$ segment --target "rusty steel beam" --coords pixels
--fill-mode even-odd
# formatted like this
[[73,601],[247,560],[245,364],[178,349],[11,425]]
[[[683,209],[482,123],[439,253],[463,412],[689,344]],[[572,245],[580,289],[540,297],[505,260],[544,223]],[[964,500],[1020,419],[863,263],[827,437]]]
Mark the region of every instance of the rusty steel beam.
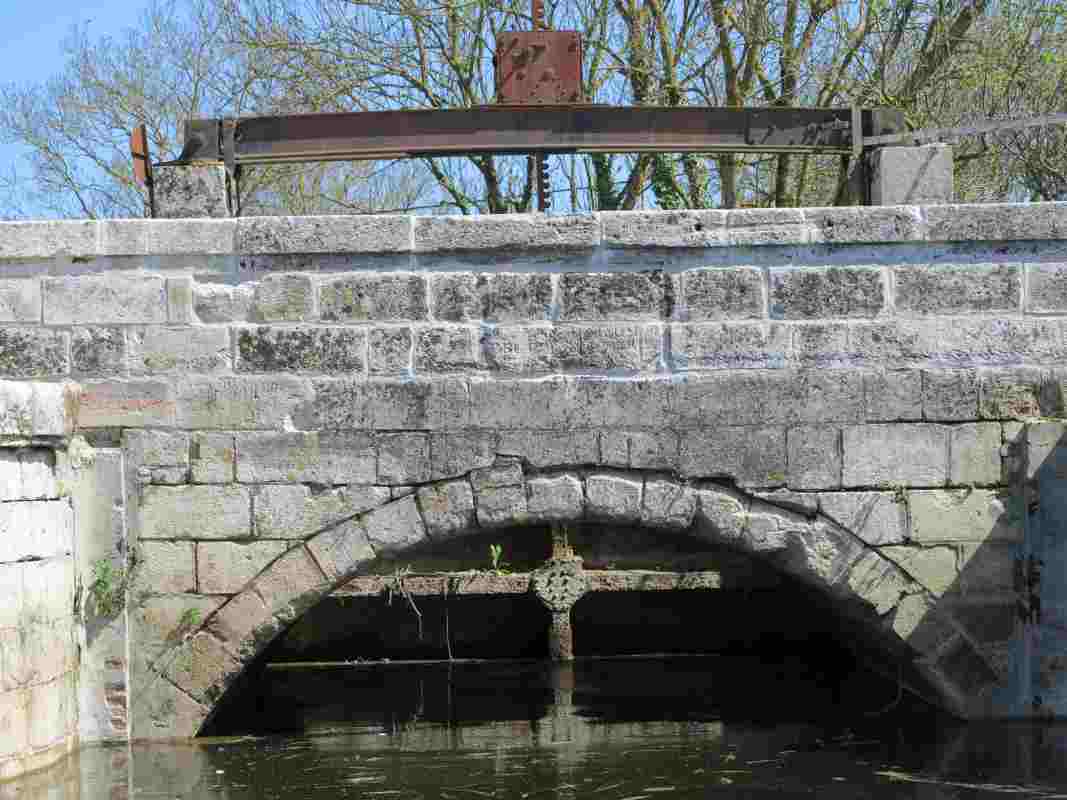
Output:
[[[384,159],[484,154],[688,152],[699,153],[729,152],[853,154],[856,136],[851,109],[779,108],[732,109],[711,107],[621,107],[598,105],[502,105],[448,110],[409,110],[300,115],[188,121],[185,130],[185,146],[176,164],[203,162],[225,163],[231,170],[244,165],[315,161]],[[859,116],[865,136],[890,134],[904,130],[902,114],[884,109],[863,109]]]

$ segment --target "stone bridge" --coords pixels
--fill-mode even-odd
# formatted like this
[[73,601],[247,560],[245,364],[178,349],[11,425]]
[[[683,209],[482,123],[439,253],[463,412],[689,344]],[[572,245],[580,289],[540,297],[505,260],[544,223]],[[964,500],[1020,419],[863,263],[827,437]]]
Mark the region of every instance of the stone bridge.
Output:
[[[306,611],[359,575],[486,532],[624,526],[711,550],[739,553],[824,596],[866,646],[900,668],[910,688],[964,718],[1067,714],[1064,547],[1056,533],[1067,516],[1063,479],[1067,330],[1067,204],[611,213],[582,216],[282,218],[24,223],[0,225],[0,435],[0,513],[0,728],[17,732],[0,743],[0,776],[38,764],[77,741],[195,736],[244,669]],[[49,641],[47,659],[25,642]]]

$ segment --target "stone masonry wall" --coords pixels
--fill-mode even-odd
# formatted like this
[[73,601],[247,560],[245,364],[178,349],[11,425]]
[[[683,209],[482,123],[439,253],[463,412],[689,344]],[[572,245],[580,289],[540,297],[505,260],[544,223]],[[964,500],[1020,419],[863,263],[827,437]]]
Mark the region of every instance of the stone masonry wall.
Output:
[[66,413],[69,403],[62,385],[31,387],[0,382],[0,733],[0,781],[48,765],[72,750],[77,738],[76,686],[78,669],[74,514],[61,480],[63,453],[56,451],[70,431]]
[[[129,617],[130,736],[192,735],[236,669],[264,645],[264,610],[279,625],[380,551],[398,552],[427,538],[531,520],[530,504],[574,518],[642,519],[647,504],[686,494],[679,520],[708,519],[716,540],[733,543],[864,607],[871,621],[906,642],[962,714],[1029,713],[1028,684],[1012,681],[1028,648],[1017,563],[1031,551],[1023,493],[1028,419],[1066,416],[1067,204],[1031,205],[616,213],[570,217],[358,217],[19,223],[0,226],[0,375],[17,380],[78,381],[77,433],[114,456],[126,484],[122,514],[135,565]],[[313,555],[366,517],[344,546],[365,554],[333,572]],[[736,504],[730,523],[715,509]]]

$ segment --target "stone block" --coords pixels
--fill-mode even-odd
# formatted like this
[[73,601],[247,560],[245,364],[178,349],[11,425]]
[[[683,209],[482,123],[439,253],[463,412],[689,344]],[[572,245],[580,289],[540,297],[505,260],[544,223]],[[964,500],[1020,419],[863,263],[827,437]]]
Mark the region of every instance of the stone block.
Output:
[[635,522],[641,517],[644,482],[639,476],[636,480],[630,473],[596,472],[586,475],[585,481],[586,489],[587,511],[590,517],[621,522]]
[[683,477],[716,478],[732,479],[742,486],[769,487],[785,484],[787,479],[786,431],[780,427],[724,427],[719,429],[695,431],[681,439],[679,471]]
[[579,420],[595,426],[624,429],[636,427],[644,428],[652,420],[662,421],[673,420],[671,409],[672,394],[676,386],[676,378],[670,377],[655,378],[641,376],[623,380],[609,377],[584,378],[579,385],[583,398],[581,407],[582,415],[576,413],[570,426],[575,427]]
[[999,492],[980,489],[912,491],[908,493],[912,540],[925,544],[957,541],[980,543],[992,540],[1021,542],[1023,538],[1024,512],[1020,501],[1004,497]]
[[882,372],[869,372],[863,374],[863,385],[866,420],[872,422],[917,421],[922,419],[922,373],[918,370],[895,370]]
[[221,642],[208,632],[200,632],[184,644],[167,670],[167,676],[196,701],[210,707],[220,699],[227,684],[241,672],[242,665],[229,654]]
[[870,545],[878,546],[904,543],[908,537],[908,509],[905,494],[890,492],[827,492],[819,495],[819,511]]
[[468,380],[464,378],[439,378],[431,380],[361,381],[323,379],[314,382],[314,398],[306,406],[305,415],[299,419],[299,427],[329,430],[362,429],[395,430],[451,430],[468,427],[470,420],[470,397]]
[[925,208],[924,212],[927,228],[927,240],[932,241],[962,241],[966,242],[1026,240],[1053,240],[1067,238],[1067,208],[1061,203],[993,203],[976,205],[942,205]]
[[189,218],[229,218],[232,214],[232,204],[230,194],[229,179],[223,166],[198,164],[191,166],[157,166],[153,169],[154,189],[154,203],[153,216],[158,220],[185,220]]
[[596,215],[550,216],[539,214],[508,214],[476,217],[462,216],[428,216],[415,218],[414,245],[417,253],[431,253],[500,250],[509,252],[587,250],[600,244],[600,226]]
[[674,300],[670,275],[658,270],[646,272],[592,273],[564,273],[559,280],[561,320],[572,321],[655,320],[671,317]]
[[948,455],[949,427],[939,425],[902,423],[898,424],[874,424],[846,427],[843,431],[843,487],[868,487],[897,485],[910,486],[943,486],[948,478]]
[[435,274],[432,278],[432,311],[434,319],[452,322],[466,322],[482,319],[480,288],[486,281],[485,277],[469,272]]
[[192,438],[191,475],[193,483],[211,484],[232,483],[235,479],[236,448],[234,434],[227,433],[195,432]]
[[[168,650],[179,643],[184,636],[192,631],[201,620],[208,618],[220,605],[220,599],[192,594],[156,595],[140,599],[129,607],[131,641],[137,642],[135,647],[146,664],[151,664]],[[189,612],[195,612],[198,622],[194,624],[189,622]]]
[[844,323],[809,323],[809,324],[789,326],[787,330],[791,331],[791,349],[784,354],[791,357],[803,368],[818,367],[851,367],[855,359],[849,348],[850,327]]
[[626,211],[602,213],[600,217],[603,228],[603,244],[611,248],[647,248],[651,249],[678,248],[688,249],[721,246],[726,243],[725,226],[728,212],[716,210],[673,211]]
[[131,374],[187,373],[210,373],[231,370],[233,365],[229,331],[225,328],[205,327],[148,327],[130,329],[128,336],[130,355],[129,362]]
[[244,254],[333,253],[382,253],[409,252],[412,247],[412,230],[413,218],[403,215],[326,215],[310,216],[242,217],[237,222],[237,251]]
[[42,318],[41,284],[37,278],[26,278],[22,279],[0,279],[0,322],[15,322],[40,323]]
[[155,676],[141,690],[139,703],[131,709],[129,735],[139,740],[178,737],[194,737],[211,709],[196,701],[166,678]]
[[74,520],[70,503],[66,500],[39,500],[35,501],[15,501],[0,503],[0,562],[12,562],[59,557],[74,551]]
[[61,492],[56,473],[56,457],[54,451],[42,448],[31,448],[16,451],[18,475],[18,490],[15,496],[0,497],[4,500],[24,499],[29,500],[52,499],[59,497]]
[[805,220],[812,228],[812,241],[827,243],[883,243],[921,241],[924,237],[923,217],[919,209],[913,206],[899,206],[871,207],[856,207],[809,208],[803,210]]
[[748,522],[749,498],[733,489],[713,484],[702,484],[697,487],[696,492],[698,504],[695,516],[693,531],[698,537],[713,544],[721,544],[725,543],[737,545],[742,539]]
[[958,593],[960,589],[957,561],[957,552],[955,546],[935,546],[923,547],[911,545],[895,545],[881,548],[879,552],[886,556],[926,589],[935,597],[939,598],[947,593]]
[[368,371],[371,376],[410,375],[414,368],[412,333],[412,328],[391,326],[387,328],[374,328],[368,332]]
[[215,485],[187,486],[148,486],[143,488],[140,506],[140,539],[241,539],[251,537],[251,497],[249,488],[235,485]]
[[195,279],[189,275],[173,277],[168,277],[166,281],[167,311],[167,321],[173,325],[186,325],[197,322],[193,306]]
[[397,554],[426,541],[427,536],[423,520],[419,512],[414,495],[408,495],[368,513],[362,520],[369,541],[378,557]]
[[249,315],[251,321],[259,323],[294,322],[307,322],[316,319],[314,285],[310,276],[303,274],[278,274],[266,276],[254,286]]
[[[273,617],[270,609],[254,588],[249,588],[226,601],[208,621],[208,630],[219,639],[231,654],[242,661],[249,658],[255,654],[259,646],[266,644],[281,627]],[[298,550],[293,555],[302,555]]]
[[381,486],[344,486],[325,491],[312,492],[306,484],[257,486],[253,496],[255,532],[256,538],[304,539],[315,533],[384,504],[391,497],[388,488]]
[[498,323],[548,320],[552,314],[553,294],[551,276],[543,273],[497,273],[477,276],[480,292],[481,318]]
[[508,459],[502,458],[496,460],[492,466],[473,470],[470,476],[470,482],[475,491],[480,492],[484,490],[509,486],[521,486],[523,482],[523,474],[522,463],[517,459]]
[[922,370],[923,417],[930,421],[972,421],[978,418],[979,377],[977,372],[970,370]]
[[589,465],[598,463],[598,438],[595,431],[525,431],[505,432],[501,434],[498,449],[501,454],[521,457],[532,466],[536,468]]
[[1027,294],[1025,311],[1032,313],[1051,313],[1067,311],[1067,263],[1032,263],[1027,265]]
[[1021,270],[1018,264],[910,264],[894,268],[895,307],[898,313],[922,315],[1003,312],[1016,312],[1020,309],[1021,287]]
[[697,494],[692,488],[669,480],[649,477],[645,482],[640,518],[641,524],[652,527],[676,530],[687,530],[692,525],[697,507]]
[[127,343],[124,329],[115,327],[74,328],[71,337],[71,365],[73,374],[100,376],[125,374],[127,370]]
[[197,543],[197,570],[198,582],[197,591],[202,594],[234,594],[239,592],[268,565],[288,549],[289,543],[282,541],[231,542],[225,541]]
[[414,368],[417,373],[438,373],[461,372],[477,369],[479,365],[478,352],[478,335],[474,328],[457,326],[421,328],[417,331],[414,353]]
[[951,427],[950,452],[950,483],[957,485],[991,485],[1000,483],[1002,478],[1001,439],[1001,432],[999,423],[979,423]]
[[353,575],[365,565],[377,558],[367,539],[365,531],[357,520],[348,520],[332,528],[316,535],[307,542],[307,548],[326,575],[332,581],[341,580]]
[[585,420],[580,416],[584,395],[578,382],[572,378],[555,377],[533,380],[487,380],[470,382],[470,419],[477,427],[487,429],[504,429],[516,427],[528,429],[569,429],[580,426]]
[[130,592],[134,596],[144,593],[169,594],[193,592],[197,591],[194,543],[187,542],[144,541],[137,545],[139,557],[138,565],[132,576]]
[[527,499],[527,509],[530,521],[536,523],[544,522],[576,520],[583,516],[584,496],[582,480],[576,473],[562,473],[553,475],[546,475],[529,478],[526,483]]
[[964,597],[985,597],[993,595],[1004,596],[1014,592],[1014,581],[1015,561],[1017,549],[1014,544],[1003,542],[987,542],[979,544],[965,544],[960,546],[960,580]]
[[27,437],[31,435],[42,436],[63,436],[69,434],[74,424],[81,395],[80,386],[61,383],[32,383],[4,381],[0,380],[0,435]]
[[814,491],[837,488],[841,483],[841,430],[834,426],[797,426],[787,430],[787,481],[790,488],[803,491]]
[[773,323],[706,323],[702,324],[671,324],[671,357],[676,368],[684,370],[778,368],[786,366],[791,346],[791,330],[784,325]]
[[430,438],[431,472],[433,480],[461,476],[473,470],[489,467],[494,462],[497,445],[497,436],[493,433],[432,434]]
[[62,376],[70,373],[70,334],[66,332],[25,327],[0,327],[0,376],[31,378]]
[[952,145],[938,143],[919,146],[896,146],[875,148],[871,153],[871,204],[877,206],[944,204],[952,202],[954,193],[954,171]]
[[311,383],[297,376],[273,375],[260,377],[190,376],[176,382],[177,404],[176,414],[178,426],[196,429],[246,429],[251,428],[278,429],[294,427],[293,418],[312,400]]
[[190,434],[183,432],[178,432],[147,430],[128,430],[123,432],[123,445],[127,458],[133,466],[188,466],[190,459]]
[[637,431],[621,431],[612,429],[601,431],[601,462],[606,465],[644,469],[675,470],[678,464],[679,442],[679,434],[671,430]]
[[883,273],[878,267],[828,267],[824,268],[794,268],[772,269],[770,273],[770,314],[773,319],[784,319],[868,318],[876,316],[884,310],[886,301]]
[[416,493],[418,506],[425,522],[427,532],[431,539],[442,539],[464,534],[475,527],[476,514],[472,489],[470,483],[464,479],[454,481],[440,482],[418,489]]
[[319,289],[319,304],[321,318],[326,321],[345,322],[383,321],[388,322],[422,320],[428,319],[427,292],[425,278],[415,274],[359,272],[323,279]]
[[230,285],[193,282],[193,309],[198,320],[203,323],[225,323],[249,321],[253,297],[253,287],[246,285],[230,286]]
[[526,524],[528,518],[526,492],[524,485],[507,485],[505,486],[487,486],[476,490],[476,515],[479,527],[486,528]]
[[363,373],[365,364],[366,332],[360,328],[342,327],[280,327],[260,326],[235,329],[237,357],[236,370],[240,372],[298,372]]
[[47,325],[167,323],[167,296],[164,276],[139,273],[113,272],[108,274],[43,279],[43,320]]
[[1008,369],[984,370],[980,373],[980,389],[979,412],[981,419],[1016,419],[1042,416],[1060,409],[1044,409],[1049,386],[1047,373],[1041,369],[1021,367]]
[[852,594],[872,606],[876,614],[883,615],[894,609],[908,591],[918,588],[900,568],[877,552],[867,551],[849,571],[847,577],[847,585]]
[[380,434],[377,439],[378,451],[378,465],[377,482],[385,484],[408,484],[425,482],[431,479],[430,443],[427,435],[418,433]]
[[139,380],[123,381],[85,381],[78,399],[76,419],[78,428],[174,426],[177,407],[174,390],[169,383],[153,380]]
[[767,315],[763,271],[755,268],[734,268],[689,270],[681,274],[682,297],[686,318],[693,321],[712,321],[717,320],[763,318]]
[[586,369],[614,371],[623,370],[638,370],[641,366],[638,350],[637,327],[629,325],[600,325],[596,326],[583,326],[580,330],[580,368]]
[[[298,617],[321,600],[334,581],[325,575],[305,546],[297,546],[290,549],[255,579],[251,587],[260,595],[271,614],[284,626]],[[279,629],[272,626],[265,626],[256,634],[263,644],[267,644]]]
[[805,218],[802,209],[776,208],[733,209],[727,213],[728,240],[731,244],[744,246],[805,244],[811,241],[814,228]]
[[301,482],[334,485],[354,483],[370,484],[376,482],[377,460],[374,444],[370,435],[362,432],[313,432],[309,433],[239,433],[236,437],[237,455],[237,480],[243,483],[297,483]]
[[93,220],[52,220],[48,221],[29,221],[5,222],[0,247],[0,259],[38,259],[69,255],[82,256],[95,254],[98,239],[97,222]]

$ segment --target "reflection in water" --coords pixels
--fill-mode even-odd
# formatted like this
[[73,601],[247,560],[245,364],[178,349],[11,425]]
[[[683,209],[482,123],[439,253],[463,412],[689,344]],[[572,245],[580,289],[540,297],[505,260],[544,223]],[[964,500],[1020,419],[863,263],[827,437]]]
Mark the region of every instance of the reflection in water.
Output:
[[806,672],[802,663],[761,664],[750,659],[694,659],[590,661],[560,668],[533,662],[266,670],[257,688],[229,708],[219,726],[256,735],[202,739],[193,744],[87,749],[51,771],[0,786],[0,800],[174,798],[440,798],[460,800],[483,798],[580,798],[645,800],[713,795],[724,799],[776,797],[861,798],[932,800],[997,797],[1067,797],[1067,727],[1020,725],[961,726],[924,712],[906,717],[864,716],[864,709],[880,705],[888,687],[852,683],[839,687]]

